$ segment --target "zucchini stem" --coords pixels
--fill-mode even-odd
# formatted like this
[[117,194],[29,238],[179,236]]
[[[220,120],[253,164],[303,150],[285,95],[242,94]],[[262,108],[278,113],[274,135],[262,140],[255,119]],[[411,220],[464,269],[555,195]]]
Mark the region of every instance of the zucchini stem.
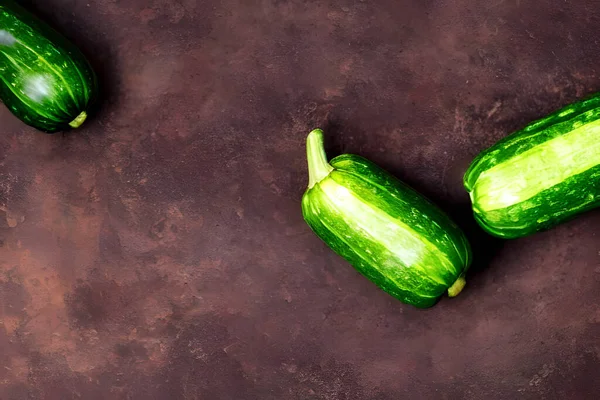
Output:
[[307,155],[309,175],[309,181],[308,188],[311,188],[329,175],[334,168],[328,163],[324,147],[324,140],[323,131],[320,129],[315,129],[308,134],[307,141]]
[[69,123],[69,126],[73,127],[71,128],[76,128],[80,127],[87,118],[88,115],[87,115],[86,111],[82,111],[74,120]]
[[448,288],[448,293],[449,297],[455,297],[459,295],[465,286],[466,285],[466,281],[464,277],[465,276],[460,276],[454,283],[453,285]]

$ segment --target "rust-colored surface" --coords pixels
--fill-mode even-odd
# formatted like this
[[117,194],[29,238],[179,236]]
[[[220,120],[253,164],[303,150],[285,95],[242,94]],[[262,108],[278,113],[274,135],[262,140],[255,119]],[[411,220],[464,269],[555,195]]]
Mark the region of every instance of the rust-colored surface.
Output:
[[[500,243],[475,228],[461,180],[468,163],[481,150],[531,120],[600,88],[597,2],[588,1],[362,1],[71,0],[31,1],[26,2],[83,48],[101,74],[106,93],[99,113],[74,134],[47,136],[26,127],[0,107],[0,399],[182,399],[223,400],[562,399],[597,399],[600,394],[600,213],[594,211],[556,229],[521,240]],[[444,299],[433,309],[422,311],[398,303],[366,281],[324,246],[301,220],[300,199],[306,184],[304,136],[317,125],[327,129],[331,153],[354,152],[372,159],[430,196],[466,227],[478,255],[465,291],[455,300]]]

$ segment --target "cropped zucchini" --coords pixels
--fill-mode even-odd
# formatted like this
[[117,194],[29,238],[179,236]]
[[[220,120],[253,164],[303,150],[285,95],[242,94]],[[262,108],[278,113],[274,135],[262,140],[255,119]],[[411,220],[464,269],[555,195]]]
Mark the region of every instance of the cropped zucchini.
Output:
[[12,0],[0,0],[0,98],[13,114],[27,124],[47,133],[78,127],[87,119],[89,108],[95,99],[97,88],[96,75],[83,55],[76,47],[60,34]]
[[596,95],[565,107],[539,120],[508,136],[480,154],[471,164],[464,177],[464,185],[471,198],[475,217],[481,226],[492,235],[503,238],[518,238],[548,229],[600,204],[600,96]]
[[305,220],[314,232],[334,251],[380,288],[401,301],[420,308],[432,307],[446,291],[452,297],[458,295],[466,283],[464,276],[471,262],[471,248],[463,233],[446,214],[424,197],[373,163],[359,156],[347,154],[336,157],[328,164],[323,144],[323,132],[318,129],[311,132],[307,139],[307,153],[309,173],[309,186],[302,199],[302,211]]

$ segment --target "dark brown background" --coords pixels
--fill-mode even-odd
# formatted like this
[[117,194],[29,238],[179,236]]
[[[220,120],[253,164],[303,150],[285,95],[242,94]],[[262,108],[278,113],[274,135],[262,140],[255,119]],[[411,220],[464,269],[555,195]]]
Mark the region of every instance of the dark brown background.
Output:
[[[498,242],[474,227],[461,177],[477,152],[534,119],[600,88],[599,1],[511,0],[477,1],[386,0],[370,1],[32,0],[25,2],[85,50],[101,76],[105,93],[101,109],[79,132],[46,136],[22,125],[4,107],[0,108],[0,399],[204,399],[380,400],[403,399],[597,399],[600,392],[600,213],[592,212],[549,232],[510,242]],[[370,158],[425,193],[451,213],[469,234],[477,255],[465,292],[424,312],[399,303],[366,281],[315,237],[302,220],[299,203],[307,182],[304,139],[310,128],[326,128],[330,156],[349,151]]]

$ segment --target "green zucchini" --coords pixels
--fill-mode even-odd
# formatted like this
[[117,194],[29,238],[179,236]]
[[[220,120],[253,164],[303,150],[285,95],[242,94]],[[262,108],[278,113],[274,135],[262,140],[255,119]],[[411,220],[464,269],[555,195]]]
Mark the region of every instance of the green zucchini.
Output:
[[421,308],[432,307],[446,291],[452,297],[458,295],[465,285],[465,275],[472,258],[471,247],[464,234],[452,220],[436,206],[420,194],[370,161],[357,155],[346,154],[336,157],[328,164],[323,144],[323,131],[317,128],[309,134],[307,140],[307,153],[309,173],[308,188],[302,198],[302,210],[304,219],[317,236],[367,278],[383,290],[402,302]]
[[87,118],[89,110],[95,99],[97,90],[97,77],[87,60],[75,46],[60,34],[12,0],[0,0],[0,100],[21,120],[31,126],[48,133],[79,127]]
[[567,106],[525,126],[479,154],[469,167],[464,177],[464,185],[470,196],[475,218],[484,230],[495,236],[508,239],[522,237],[546,230],[600,205],[600,95],[596,95]]

